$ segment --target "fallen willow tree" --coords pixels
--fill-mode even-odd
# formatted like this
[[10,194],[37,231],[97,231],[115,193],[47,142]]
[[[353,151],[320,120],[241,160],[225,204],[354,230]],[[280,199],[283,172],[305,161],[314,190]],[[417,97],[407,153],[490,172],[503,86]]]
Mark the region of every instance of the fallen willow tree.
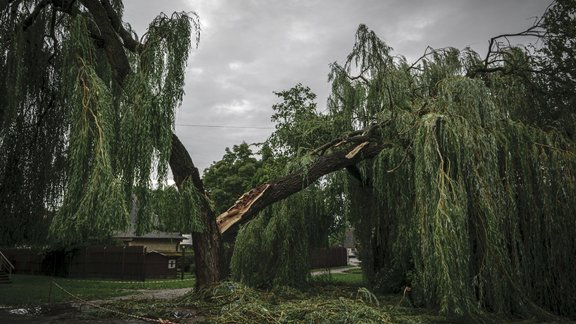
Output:
[[[544,130],[512,116],[530,102],[525,84],[514,74],[489,69],[475,52],[450,49],[429,52],[413,65],[392,56],[389,48],[362,25],[354,49],[344,66],[334,65],[332,74],[333,92],[329,101],[328,121],[333,129],[347,134],[321,146],[307,154],[304,168],[255,188],[219,217],[217,222],[222,232],[251,219],[267,206],[313,183],[322,176],[345,167],[356,168],[357,172],[339,173],[347,206],[348,218],[356,230],[363,270],[374,288],[386,291],[399,291],[403,285],[410,284],[418,302],[452,316],[480,316],[484,311],[505,314],[550,316],[548,312],[573,316],[576,303],[576,272],[569,270],[576,262],[576,206],[576,156],[574,142],[560,131]],[[295,278],[306,279],[307,267],[295,266],[293,262],[307,262],[306,258],[293,256],[295,248],[306,254],[306,241],[317,226],[315,217],[325,217],[309,209],[314,203],[300,194],[261,214],[241,229],[235,248],[232,271],[235,278],[256,285],[281,283],[294,285]],[[511,50],[518,61],[526,57],[524,52]],[[319,195],[316,204],[322,205],[327,197]],[[284,278],[286,271],[293,271],[289,279]]]

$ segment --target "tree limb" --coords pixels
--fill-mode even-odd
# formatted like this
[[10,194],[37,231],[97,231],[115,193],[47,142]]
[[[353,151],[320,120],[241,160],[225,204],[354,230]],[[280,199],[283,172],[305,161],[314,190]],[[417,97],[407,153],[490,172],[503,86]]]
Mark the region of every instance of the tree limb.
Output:
[[220,232],[216,225],[214,213],[205,194],[204,187],[200,175],[184,145],[175,134],[172,134],[172,145],[170,159],[170,167],[172,171],[176,185],[181,190],[185,184],[185,182],[189,180],[202,197],[201,206],[200,220],[203,226],[203,230],[199,232],[193,232],[192,235],[196,266],[196,283],[197,287],[217,282],[226,274],[227,265],[222,253]]
[[32,12],[24,21],[22,25],[22,29],[25,31],[31,26],[39,15],[42,10],[48,5],[54,2],[52,1],[54,0],[42,0],[35,6],[33,11]]
[[101,0],[104,8],[105,9],[110,21],[113,28],[118,34],[121,38],[123,42],[124,47],[129,50],[133,52],[137,52],[141,44],[136,40],[132,36],[130,32],[129,32],[123,27],[121,19],[118,13],[114,9],[109,1],[110,0]]
[[332,141],[328,142],[313,150],[310,154],[313,155],[324,155],[327,150],[333,147],[337,147],[343,144],[348,143],[355,143],[369,141],[377,139],[374,136],[379,128],[382,127],[389,122],[388,120],[383,123],[376,123],[371,125],[364,129],[353,131],[349,133],[342,137],[336,138]]
[[311,165],[280,178],[270,182],[262,184],[253,189],[236,202],[231,208],[217,217],[217,224],[221,233],[226,233],[231,227],[236,226],[249,220],[266,207],[278,201],[282,200],[299,191],[307,187],[324,175],[358,163],[363,160],[369,159],[375,157],[384,149],[391,146],[393,143],[385,142],[380,142],[373,140],[354,147],[352,150],[343,148],[328,155],[318,157]]
[[110,61],[113,71],[115,81],[119,84],[123,84],[125,78],[131,71],[131,69],[128,58],[124,50],[124,45],[120,40],[110,20],[107,12],[101,2],[93,0],[79,0],[88,10],[92,16],[100,32],[100,36],[104,43],[104,48],[109,61]]
[[204,193],[204,187],[198,170],[195,166],[188,152],[183,144],[176,135],[177,134],[172,133],[172,146],[169,164],[173,173],[175,183],[178,185],[182,184],[189,177],[194,186],[199,192]]

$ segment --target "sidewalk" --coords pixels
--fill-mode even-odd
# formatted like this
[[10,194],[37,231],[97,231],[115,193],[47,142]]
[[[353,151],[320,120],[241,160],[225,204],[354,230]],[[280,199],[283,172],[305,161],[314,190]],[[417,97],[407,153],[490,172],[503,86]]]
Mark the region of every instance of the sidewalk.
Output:
[[338,267],[323,269],[318,269],[311,272],[311,275],[315,276],[318,275],[341,273],[351,270],[360,269],[360,262],[355,256],[351,256],[348,261],[348,265],[346,266]]
[[343,267],[339,267],[324,269],[312,271],[311,274],[313,276],[330,274],[343,273],[350,270],[360,269],[360,267],[358,266],[345,266]]

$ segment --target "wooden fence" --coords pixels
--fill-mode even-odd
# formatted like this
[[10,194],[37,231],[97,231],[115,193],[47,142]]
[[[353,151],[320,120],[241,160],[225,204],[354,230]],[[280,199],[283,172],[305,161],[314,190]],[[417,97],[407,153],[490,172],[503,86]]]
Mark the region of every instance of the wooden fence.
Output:
[[1,249],[7,257],[14,265],[16,274],[41,274],[74,278],[99,278],[142,281],[147,279],[166,278],[177,278],[180,265],[180,258],[174,255],[168,256],[155,252],[147,252],[144,246],[129,246],[125,247],[111,246],[95,246],[78,249],[67,253],[61,251],[47,252],[41,250],[25,249]]
[[145,266],[146,252],[145,247],[139,246],[124,247],[110,246],[97,246],[95,247],[87,247],[76,251],[70,259],[68,266],[68,277],[77,278],[103,278],[127,280],[146,280]]
[[310,260],[311,268],[324,268],[344,266],[348,265],[348,260],[347,249],[343,247],[333,247],[329,248],[321,248],[313,249],[310,253]]
[[[15,267],[14,274],[39,274],[52,275],[75,278],[101,278],[125,280],[143,280],[157,278],[178,278],[178,269],[182,269],[181,260],[178,256],[167,256],[160,253],[148,252],[141,246],[129,246],[125,247],[111,246],[96,246],[78,249],[68,253],[58,252],[46,252],[41,250],[27,249],[1,249]],[[322,268],[346,266],[348,261],[347,249],[342,247],[313,249],[310,254],[310,260],[311,268]]]
[[14,265],[14,273],[19,274],[43,274],[42,265],[45,255],[42,250],[36,249],[21,249],[10,248],[6,249],[2,249],[2,251],[10,262]]

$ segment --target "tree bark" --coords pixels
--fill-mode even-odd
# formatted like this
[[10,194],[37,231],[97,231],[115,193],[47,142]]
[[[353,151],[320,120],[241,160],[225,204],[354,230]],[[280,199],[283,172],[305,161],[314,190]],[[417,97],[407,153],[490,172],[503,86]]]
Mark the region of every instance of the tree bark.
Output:
[[230,209],[218,216],[217,220],[218,228],[228,241],[236,232],[239,225],[248,221],[264,208],[293,194],[305,188],[317,180],[324,175],[358,163],[363,160],[373,158],[385,148],[391,145],[390,143],[385,143],[374,141],[366,141],[350,149],[342,148],[328,155],[318,157],[312,164],[307,167],[270,182],[262,184],[251,190],[240,198]]
[[123,85],[125,79],[131,71],[131,69],[128,58],[125,52],[125,47],[116,31],[112,25],[111,21],[105,8],[101,2],[92,0],[81,0],[81,2],[89,11],[98,28],[105,52],[112,67],[114,78],[118,83],[119,85]]
[[226,271],[222,271],[223,257],[223,253],[220,233],[216,225],[215,219],[215,215],[206,197],[204,187],[197,168],[195,166],[187,150],[175,134],[173,134],[171,154],[169,163],[177,186],[181,190],[185,181],[191,181],[195,188],[204,198],[202,202],[201,220],[203,227],[203,232],[192,232],[193,245],[195,256],[195,263],[196,285],[198,288],[213,284],[221,280]]

